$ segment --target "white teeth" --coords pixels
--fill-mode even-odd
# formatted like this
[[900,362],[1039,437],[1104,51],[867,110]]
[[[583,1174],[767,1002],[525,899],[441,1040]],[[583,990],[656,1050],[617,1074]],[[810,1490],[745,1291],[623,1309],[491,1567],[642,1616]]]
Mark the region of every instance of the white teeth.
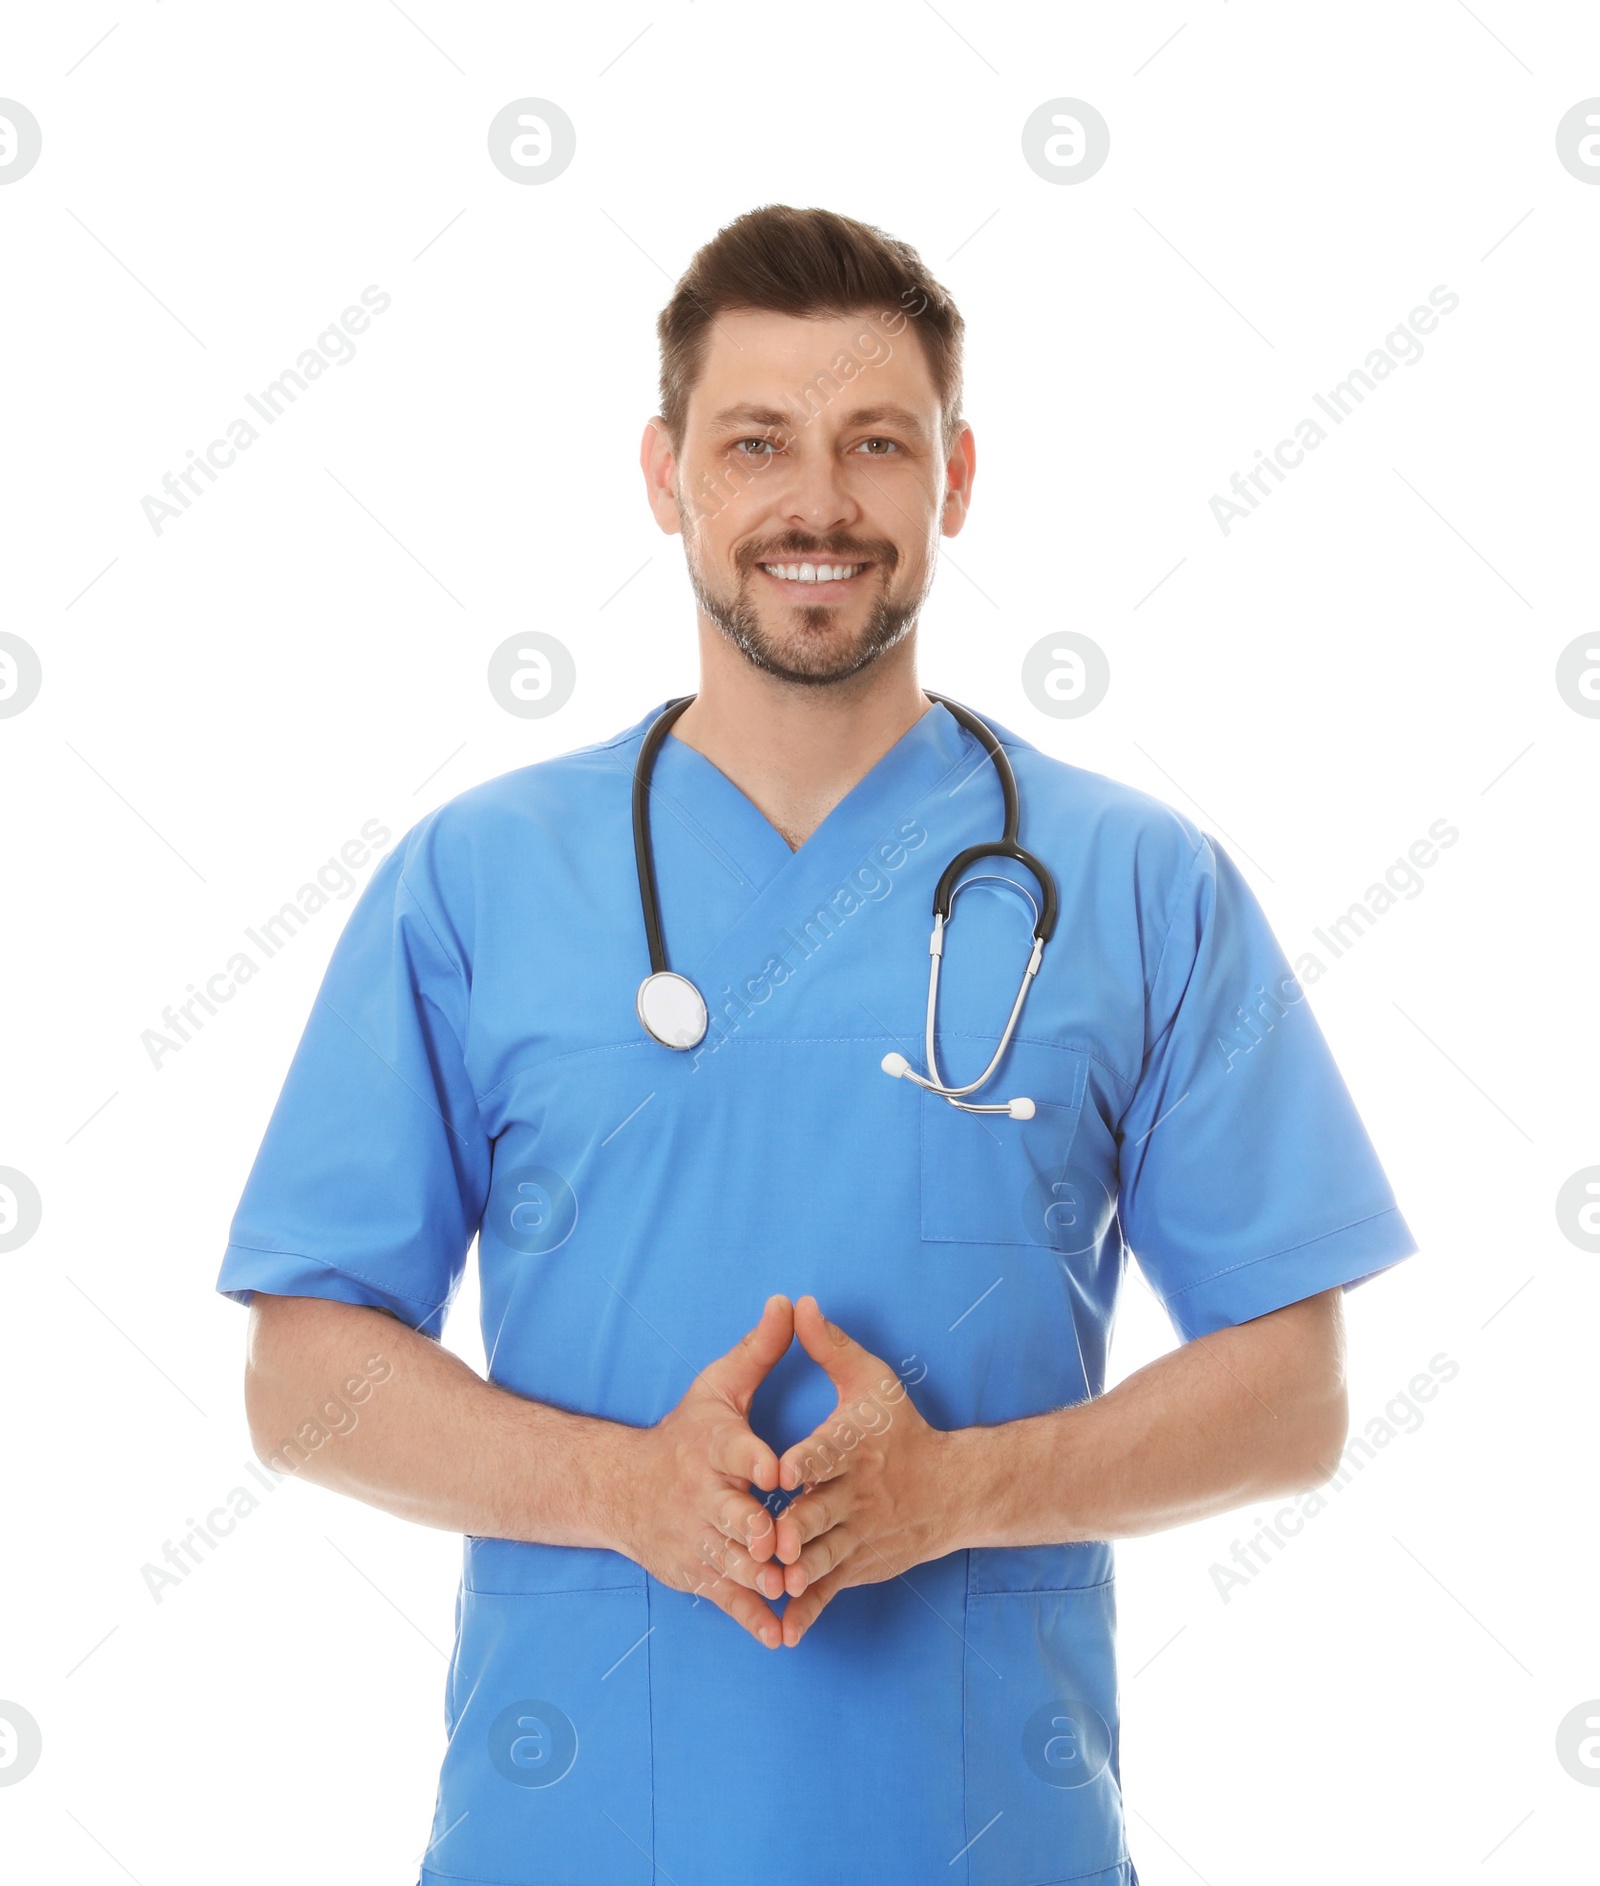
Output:
[[805,582],[822,582],[845,579],[856,575],[865,565],[831,565],[806,563],[784,565],[762,564],[763,569],[770,574],[785,580]]

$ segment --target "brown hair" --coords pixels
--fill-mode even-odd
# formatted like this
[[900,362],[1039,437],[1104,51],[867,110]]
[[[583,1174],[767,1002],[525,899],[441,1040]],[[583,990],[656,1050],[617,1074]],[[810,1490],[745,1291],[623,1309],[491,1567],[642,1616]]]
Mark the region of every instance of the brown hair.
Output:
[[931,275],[914,249],[872,226],[824,209],[766,205],[739,216],[696,253],[659,316],[661,413],[675,450],[681,446],[688,399],[703,364],[708,331],[721,311],[768,311],[803,317],[891,309],[903,325],[909,317],[919,335],[943,413],[945,451],[951,448],[961,421],[963,320],[948,292]]

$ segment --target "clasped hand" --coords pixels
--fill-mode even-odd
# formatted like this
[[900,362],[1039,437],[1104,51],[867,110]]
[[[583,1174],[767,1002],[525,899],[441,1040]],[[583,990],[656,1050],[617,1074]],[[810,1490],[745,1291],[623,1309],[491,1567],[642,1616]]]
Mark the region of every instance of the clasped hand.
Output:
[[[886,1579],[953,1548],[941,1482],[949,1436],[924,1422],[895,1372],[825,1317],[810,1295],[794,1304],[779,1294],[768,1299],[761,1320],[735,1347],[701,1372],[678,1405],[656,1427],[638,1432],[645,1453],[644,1498],[629,1501],[622,1548],[664,1585],[705,1596],[769,1648],[795,1645],[839,1589]],[[780,1457],[748,1427],[748,1413],[755,1391],[795,1338],[832,1380],[839,1402],[828,1420]],[[799,1491],[777,1516],[749,1491],[752,1485],[765,1493]],[[768,1603],[786,1594],[789,1601],[780,1619]]]

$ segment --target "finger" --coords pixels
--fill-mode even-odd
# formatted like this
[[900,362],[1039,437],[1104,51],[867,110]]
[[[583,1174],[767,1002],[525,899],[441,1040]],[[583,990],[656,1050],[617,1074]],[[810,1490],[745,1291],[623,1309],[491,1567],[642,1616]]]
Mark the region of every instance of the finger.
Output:
[[838,1389],[841,1402],[871,1394],[891,1373],[885,1363],[821,1313],[815,1297],[809,1295],[800,1297],[793,1310],[794,1333],[812,1359],[822,1367]]
[[781,1621],[782,1643],[791,1648],[797,1644],[835,1594],[849,1582],[844,1570],[832,1573],[807,1589],[800,1597],[790,1599]]
[[771,1563],[770,1541],[766,1550],[754,1554],[739,1539],[708,1528],[699,1539],[698,1550],[703,1564],[714,1572],[772,1600],[784,1594],[785,1587],[784,1567]]
[[726,1539],[740,1545],[756,1560],[765,1561],[772,1557],[777,1541],[774,1517],[768,1508],[744,1493],[730,1491],[717,1502],[711,1516],[712,1522]]
[[755,1485],[768,1492],[778,1487],[778,1461],[774,1450],[745,1424],[742,1415],[738,1418],[732,1417],[718,1421],[711,1429],[706,1439],[706,1460],[714,1470],[742,1483]]
[[780,1294],[768,1297],[760,1320],[733,1348],[707,1365],[698,1378],[699,1386],[716,1394],[744,1415],[757,1387],[787,1350],[793,1335],[793,1309],[787,1297]]
[[844,1371],[853,1369],[860,1358],[875,1360],[839,1326],[825,1317],[815,1297],[808,1294],[797,1300],[792,1311],[794,1331],[809,1355],[827,1372],[843,1392],[847,1384],[842,1378]]
[[785,1451],[777,1463],[777,1487],[787,1490],[824,1484],[840,1473],[847,1463],[850,1451],[858,1442],[863,1431],[859,1424],[851,1421],[848,1410],[843,1405],[836,1407],[831,1417],[808,1436]]
[[769,1649],[779,1648],[783,1641],[782,1623],[768,1605],[752,1592],[733,1582],[708,1574],[707,1579],[696,1588],[696,1595],[710,1601]]
[[852,1505],[846,1484],[837,1484],[805,1493],[796,1499],[777,1517],[771,1555],[787,1566],[797,1562],[805,1545],[848,1517]]
[[774,1600],[783,1595],[786,1588],[786,1572],[784,1567],[753,1559],[744,1546],[724,1540],[717,1555],[717,1565],[723,1577],[770,1600]]
[[843,1564],[858,1542],[848,1526],[835,1526],[805,1546],[796,1562],[786,1565],[783,1570],[783,1588],[793,1597],[798,1596]]

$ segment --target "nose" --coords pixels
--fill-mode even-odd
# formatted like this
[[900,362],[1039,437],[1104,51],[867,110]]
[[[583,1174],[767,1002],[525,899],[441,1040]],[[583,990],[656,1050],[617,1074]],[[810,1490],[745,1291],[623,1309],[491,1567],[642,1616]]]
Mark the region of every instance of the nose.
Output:
[[779,508],[785,520],[792,528],[820,537],[852,527],[861,519],[861,508],[848,490],[839,468],[829,453],[816,453],[806,456],[797,467]]

